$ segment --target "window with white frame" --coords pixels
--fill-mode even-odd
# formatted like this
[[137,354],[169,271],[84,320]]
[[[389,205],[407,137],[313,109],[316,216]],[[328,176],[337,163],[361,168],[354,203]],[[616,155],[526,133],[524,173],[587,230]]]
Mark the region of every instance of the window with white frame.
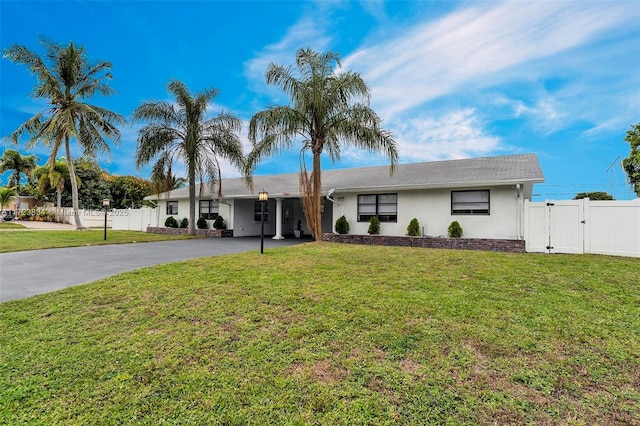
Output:
[[490,190],[469,190],[467,191],[451,191],[451,215],[490,215]]
[[358,195],[358,222],[368,222],[373,216],[377,217],[380,222],[397,222],[397,194],[374,194]]
[[166,208],[166,214],[169,215],[174,215],[178,214],[178,201],[167,201]]
[[261,206],[264,202],[264,221],[268,223],[269,217],[268,211],[269,206],[269,202],[255,201],[254,208],[254,221],[259,222],[261,221],[261,215],[262,213]]
[[213,220],[217,218],[219,214],[219,203],[212,200],[199,200],[199,217],[206,219]]

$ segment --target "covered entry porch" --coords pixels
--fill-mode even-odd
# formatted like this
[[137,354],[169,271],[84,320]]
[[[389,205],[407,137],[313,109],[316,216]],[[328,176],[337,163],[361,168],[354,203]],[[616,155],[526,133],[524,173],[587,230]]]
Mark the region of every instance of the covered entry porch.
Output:
[[[301,199],[297,197],[275,196],[270,195],[265,207],[264,220],[264,229],[265,235],[275,239],[295,238],[298,230],[304,238],[311,236],[305,217]],[[233,203],[233,224],[234,236],[259,236],[261,229],[261,205],[257,198],[251,199],[236,199]],[[323,199],[322,212],[322,233],[333,231],[333,203]]]

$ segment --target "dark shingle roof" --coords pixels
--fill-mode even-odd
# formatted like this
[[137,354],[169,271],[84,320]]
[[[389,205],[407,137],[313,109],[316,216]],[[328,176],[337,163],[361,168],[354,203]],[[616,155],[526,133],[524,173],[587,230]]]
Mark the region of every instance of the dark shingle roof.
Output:
[[[323,193],[336,188],[338,192],[346,190],[419,189],[423,188],[464,187],[518,183],[539,183],[545,180],[536,154],[524,154],[492,157],[405,164],[398,165],[393,175],[389,174],[389,166],[326,170],[322,172]],[[222,186],[224,198],[256,198],[258,192],[264,189],[272,196],[299,197],[299,173],[283,174],[254,177],[254,192],[249,189],[242,178],[223,179]],[[177,190],[171,191],[170,198],[188,198],[187,187]],[[212,192],[207,184],[202,194],[215,196],[217,189]]]

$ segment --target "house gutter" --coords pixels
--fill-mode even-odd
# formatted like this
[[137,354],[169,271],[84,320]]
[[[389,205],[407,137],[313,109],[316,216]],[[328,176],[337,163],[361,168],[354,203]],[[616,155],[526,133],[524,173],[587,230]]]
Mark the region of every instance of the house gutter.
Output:
[[336,188],[332,188],[334,189],[329,190],[327,195],[324,197],[328,200],[335,204],[340,205],[342,204],[336,201],[332,198],[331,199],[332,194],[336,191]]
[[395,185],[374,186],[346,187],[335,188],[330,191],[332,193],[336,191],[341,192],[366,191],[400,190],[414,190],[429,189],[452,188],[495,186],[499,186],[519,184],[524,182],[531,183],[543,183],[545,179],[515,180],[501,180],[477,182],[471,182],[467,181],[463,182],[447,182],[431,184],[423,184],[407,185],[403,184]]

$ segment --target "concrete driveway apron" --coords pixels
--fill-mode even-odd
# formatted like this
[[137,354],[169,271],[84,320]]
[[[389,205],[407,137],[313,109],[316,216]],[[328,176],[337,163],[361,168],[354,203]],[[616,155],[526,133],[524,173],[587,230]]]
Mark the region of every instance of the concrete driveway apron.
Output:
[[[197,258],[255,250],[259,250],[260,244],[259,238],[205,238],[199,239],[81,247],[40,250],[0,254],[0,302],[24,298],[90,282],[113,275],[149,266]],[[274,240],[265,238],[265,249],[296,244],[306,241],[297,239]]]

